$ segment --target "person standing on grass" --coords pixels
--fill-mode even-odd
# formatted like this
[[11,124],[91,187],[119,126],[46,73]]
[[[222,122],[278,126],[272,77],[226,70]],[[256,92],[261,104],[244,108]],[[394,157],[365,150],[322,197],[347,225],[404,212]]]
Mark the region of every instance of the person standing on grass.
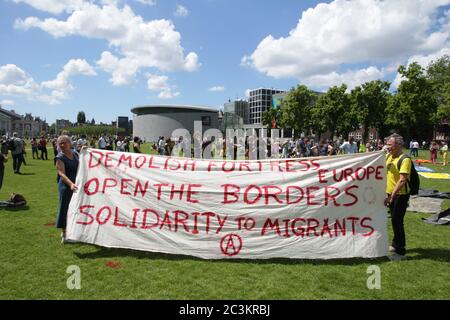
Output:
[[104,135],[105,134],[101,134],[101,135],[98,141],[98,148],[102,150],[105,150],[106,148],[106,141]]
[[64,135],[57,138],[57,145],[60,150],[56,158],[57,179],[59,195],[59,206],[57,218],[56,227],[62,229],[61,240],[62,243],[66,243],[66,228],[68,207],[73,194],[78,188],[75,184],[76,177],[79,164],[79,155],[72,148],[72,141],[68,136]]
[[443,164],[445,167],[448,163],[448,146],[447,142],[443,141],[445,142],[442,143],[443,145],[440,150],[440,152],[443,157]]
[[133,152],[136,153],[142,153],[140,145],[141,142],[139,137],[135,136],[133,142]]
[[92,137],[89,143],[89,147],[92,148],[96,149],[94,148],[96,148],[96,143],[97,139],[94,135],[94,137]]
[[403,154],[402,150],[403,142],[403,137],[397,134],[393,134],[387,138],[386,149],[388,152],[386,159],[387,178],[386,193],[386,197],[384,203],[390,210],[394,235],[391,246],[389,250],[393,254],[388,257],[393,261],[406,259],[406,240],[404,226],[404,219],[410,195],[407,190],[407,181],[411,171],[412,162],[410,157],[405,157],[401,163],[401,167],[398,169],[398,163]]
[[119,135],[117,138],[116,143],[116,151],[121,152],[125,152],[125,142],[124,137],[123,135]]
[[430,159],[434,165],[435,163],[436,165],[437,156],[439,148],[436,142],[437,141],[432,141],[431,145],[430,146]]
[[85,134],[82,134],[80,138],[77,140],[76,145],[76,151],[79,152],[80,152],[81,148],[86,145],[87,145],[87,141],[86,136]]
[[7,135],[3,135],[2,137],[2,141],[0,142],[1,144],[1,153],[7,156],[9,151],[8,140],[6,136]]
[[20,139],[22,140],[22,162],[25,166],[27,165],[26,160],[26,143],[24,138]]
[[3,182],[5,166],[5,164],[8,160],[8,158],[7,154],[0,153],[0,190],[1,190]]
[[15,174],[21,174],[20,172],[20,168],[22,164],[23,160],[23,146],[22,139],[19,138],[17,133],[15,132],[14,131],[13,136],[11,143],[12,145],[11,155],[12,153],[13,163],[13,169]]
[[414,151],[413,155],[417,158],[419,155],[418,150],[419,152],[419,148],[420,146],[418,141],[414,140],[413,143],[413,151]]
[[38,151],[38,143],[35,137],[33,137],[31,142],[32,150],[32,155],[33,159],[40,159]]
[[[44,135],[43,134],[39,142],[41,149],[41,158],[42,160],[48,160],[47,144],[47,140],[46,140]],[[45,159],[44,159],[44,155],[45,155]]]
[[164,138],[163,136],[160,136],[157,144],[158,150],[159,155],[164,155],[165,147],[164,149],[165,145]]
[[52,140],[52,146],[54,154],[54,157],[56,157],[58,153],[57,140],[57,139],[55,136]]

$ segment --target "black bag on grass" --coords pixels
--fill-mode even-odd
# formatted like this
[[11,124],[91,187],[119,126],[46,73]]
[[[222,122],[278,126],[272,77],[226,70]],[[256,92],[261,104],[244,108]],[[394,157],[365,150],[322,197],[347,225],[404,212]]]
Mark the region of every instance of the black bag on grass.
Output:
[[27,202],[24,196],[20,194],[14,193],[13,193],[10,195],[10,199],[7,201],[0,201],[0,207],[5,207],[12,208],[25,206]]

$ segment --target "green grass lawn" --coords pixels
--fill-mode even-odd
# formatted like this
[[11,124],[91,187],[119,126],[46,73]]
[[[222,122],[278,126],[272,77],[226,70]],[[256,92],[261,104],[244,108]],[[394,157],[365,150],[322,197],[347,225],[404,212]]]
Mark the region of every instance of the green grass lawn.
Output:
[[[375,259],[355,259],[320,261],[279,259],[252,261],[246,260],[230,260],[209,261],[191,257],[103,248],[85,244],[60,245],[60,231],[54,227],[58,202],[55,168],[52,161],[32,160],[30,153],[27,160],[28,164],[22,168],[24,175],[13,175],[11,159],[6,165],[5,176],[0,198],[6,200],[12,191],[26,195],[29,204],[23,211],[0,210],[0,299],[448,299],[450,295],[450,231],[448,226],[437,226],[426,224],[422,220],[427,214],[408,213],[406,219],[407,248],[408,261],[390,262],[387,258]],[[81,268],[81,290],[69,290],[65,284],[69,275],[66,271],[71,264]],[[368,276],[367,267],[377,265],[381,270],[381,290],[369,290],[366,285]],[[450,191],[450,181],[422,180],[421,187]],[[450,167],[430,166],[441,172],[450,172]],[[118,264],[117,268],[108,267],[108,261]],[[422,151],[424,159],[428,159],[428,153]],[[448,200],[443,207],[450,207]],[[148,145],[143,148],[149,152]],[[389,225],[390,238],[392,233]]]

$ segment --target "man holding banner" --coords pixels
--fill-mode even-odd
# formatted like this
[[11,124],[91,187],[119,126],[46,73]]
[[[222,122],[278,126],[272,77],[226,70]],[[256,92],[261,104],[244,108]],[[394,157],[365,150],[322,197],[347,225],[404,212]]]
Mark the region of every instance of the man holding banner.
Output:
[[398,168],[398,162],[402,156],[403,138],[397,134],[392,134],[387,141],[387,149],[389,153],[386,159],[387,175],[387,179],[386,192],[387,196],[385,200],[385,205],[389,207],[391,212],[394,236],[390,250],[393,254],[388,257],[392,260],[402,260],[406,258],[405,254],[406,252],[406,243],[404,227],[404,218],[408,204],[409,199],[409,195],[406,188],[406,184],[411,171],[412,163],[410,157],[405,157],[402,162],[400,168]]

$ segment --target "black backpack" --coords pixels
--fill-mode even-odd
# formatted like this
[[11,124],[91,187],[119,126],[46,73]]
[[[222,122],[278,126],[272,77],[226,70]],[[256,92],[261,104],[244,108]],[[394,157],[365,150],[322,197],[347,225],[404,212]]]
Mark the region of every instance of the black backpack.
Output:
[[[411,166],[411,171],[408,180],[406,188],[407,192],[408,190],[408,185],[410,190],[409,194],[412,195],[417,195],[419,191],[420,185],[420,179],[418,174],[415,168],[414,164],[411,159],[411,161],[412,165]],[[398,161],[397,166],[399,171],[400,170],[403,159],[407,158],[412,159],[408,156],[404,154],[403,154]]]
[[8,149],[10,150],[14,150],[16,146],[16,144],[15,139],[10,139],[8,142]]

